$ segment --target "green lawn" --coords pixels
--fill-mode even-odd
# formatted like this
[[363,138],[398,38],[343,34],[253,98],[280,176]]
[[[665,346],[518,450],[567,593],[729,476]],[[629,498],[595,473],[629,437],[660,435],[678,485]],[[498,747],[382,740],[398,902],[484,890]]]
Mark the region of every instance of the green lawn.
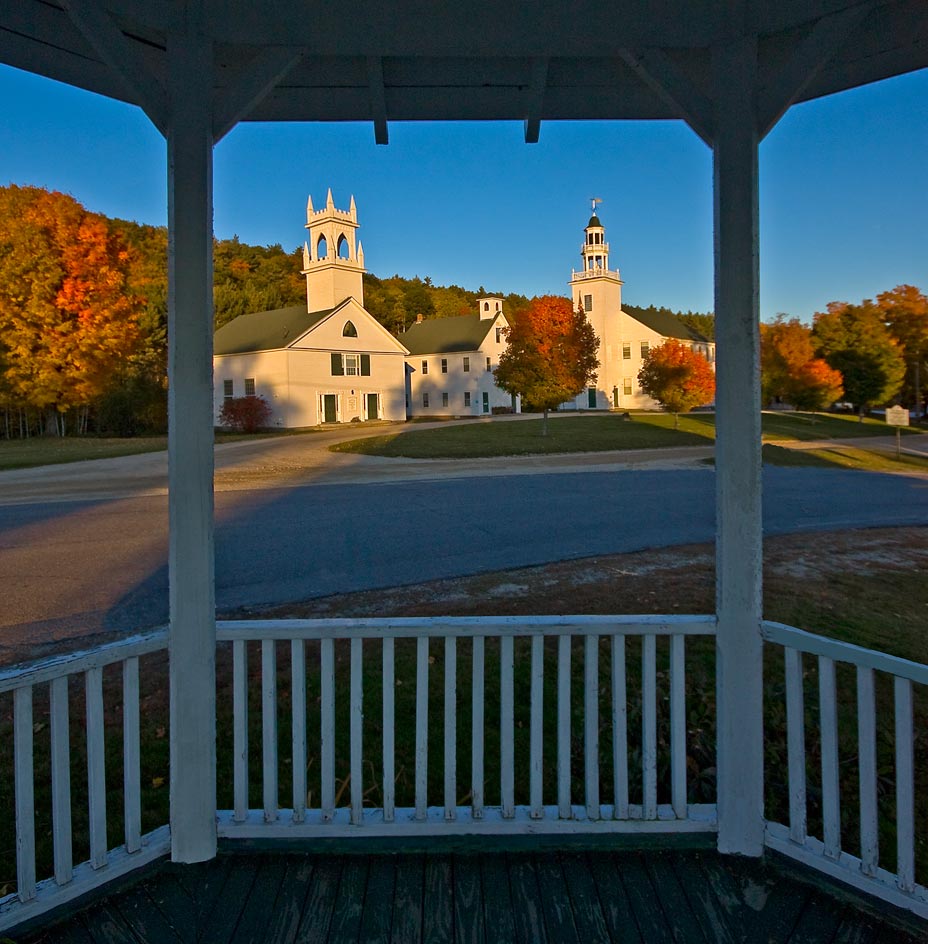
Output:
[[[712,444],[715,432],[715,415],[707,413],[690,414],[679,417],[679,429],[675,430],[673,416],[661,413],[636,413],[625,419],[619,414],[559,416],[549,419],[547,436],[542,436],[542,420],[496,421],[463,424],[428,430],[408,430],[332,445],[332,451],[407,458],[460,458],[641,449]],[[762,419],[763,437],[769,442],[830,440],[888,435],[890,431],[883,421],[868,419],[861,423],[854,417],[838,415],[764,412]],[[809,460],[797,464],[816,464]]]

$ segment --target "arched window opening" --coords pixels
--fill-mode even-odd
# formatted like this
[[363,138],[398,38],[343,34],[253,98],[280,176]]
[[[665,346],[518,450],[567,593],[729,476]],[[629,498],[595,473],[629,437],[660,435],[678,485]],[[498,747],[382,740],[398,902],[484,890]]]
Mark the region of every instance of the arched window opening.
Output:
[[337,245],[337,256],[342,259],[349,259],[350,253],[348,241],[344,235],[340,235]]
[[485,311],[489,311],[489,302],[485,302],[484,305],[484,309]]
[[342,333],[344,337],[357,338],[358,334],[357,329],[351,321],[347,321],[344,326]]
[[317,242],[316,251],[316,258],[320,260],[327,258],[327,242],[325,236],[321,236]]

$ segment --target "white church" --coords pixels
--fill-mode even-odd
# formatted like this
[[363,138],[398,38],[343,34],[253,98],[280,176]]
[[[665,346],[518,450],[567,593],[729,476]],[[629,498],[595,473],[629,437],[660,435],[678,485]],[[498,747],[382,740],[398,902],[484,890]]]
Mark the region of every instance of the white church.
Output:
[[[477,313],[450,318],[419,320],[397,340],[364,308],[363,296],[364,252],[358,237],[357,207],[352,196],[348,211],[336,209],[330,189],[323,209],[316,210],[308,199],[302,274],[306,277],[307,304],[240,316],[218,330],[214,338],[214,399],[217,423],[224,399],[261,395],[271,407],[270,425],[286,428],[378,420],[403,421],[412,416],[481,416],[501,411],[520,412],[520,401],[496,386],[493,372],[506,346],[507,321],[500,297],[479,298]],[[645,312],[634,316],[622,310],[620,271],[609,268],[609,246],[594,203],[593,213],[584,231],[580,271],[574,270],[569,284],[574,305],[583,308],[599,340],[597,382],[561,409],[608,411],[659,408],[638,386],[637,376],[647,352],[672,337],[715,362],[714,345],[665,312]]]
[[605,410],[659,409],[659,405],[640,390],[637,379],[644,358],[651,349],[659,346],[669,338],[677,340],[704,356],[713,366],[715,361],[715,345],[666,312],[643,312],[634,316],[622,310],[622,282],[618,269],[609,269],[609,244],[605,238],[605,230],[596,212],[597,201],[593,201],[593,213],[585,229],[581,250],[582,269],[573,271],[569,284],[575,309],[582,307],[599,340],[597,383],[560,409]]

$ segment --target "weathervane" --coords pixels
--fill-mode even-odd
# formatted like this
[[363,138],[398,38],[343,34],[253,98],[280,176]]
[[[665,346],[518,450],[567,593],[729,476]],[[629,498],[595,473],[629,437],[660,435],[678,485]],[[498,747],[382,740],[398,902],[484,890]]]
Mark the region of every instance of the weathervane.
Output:
[[595,216],[597,204],[601,204],[603,202],[601,198],[591,197],[592,212]]

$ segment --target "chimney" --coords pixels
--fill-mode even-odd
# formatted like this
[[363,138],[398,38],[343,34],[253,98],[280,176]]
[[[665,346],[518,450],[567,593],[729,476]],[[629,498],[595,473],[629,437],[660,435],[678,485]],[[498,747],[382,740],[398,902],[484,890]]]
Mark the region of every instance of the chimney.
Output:
[[416,324],[420,324],[424,321],[424,317],[422,313],[417,313],[416,318]]

